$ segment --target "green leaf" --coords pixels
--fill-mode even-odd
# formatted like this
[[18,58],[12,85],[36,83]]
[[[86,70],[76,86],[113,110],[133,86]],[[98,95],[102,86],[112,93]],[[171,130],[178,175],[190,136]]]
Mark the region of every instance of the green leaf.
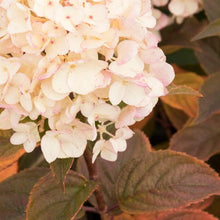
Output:
[[185,128],[177,132],[171,139],[170,144],[170,148],[173,150],[187,153],[188,154],[196,157],[203,160],[207,160],[213,155],[219,152],[220,152],[220,115],[218,114],[213,116],[207,120],[199,124],[193,125],[189,127],[185,127]]
[[214,36],[219,36],[220,34],[220,18],[218,18],[218,19],[212,22],[204,29],[192,39],[193,41],[209,37]]
[[189,156],[167,150],[162,151],[150,152],[143,160],[133,160],[128,162],[121,171],[116,184],[116,192],[120,207],[124,212],[134,214],[139,214],[156,211],[168,210],[185,206],[208,197],[214,194],[220,193],[220,180],[217,173],[214,172],[208,165],[203,162]]
[[182,209],[178,210],[167,212],[163,214],[160,214],[157,218],[157,220],[218,220],[217,218],[206,212],[199,210],[193,210]]
[[11,220],[25,220],[25,211],[28,200],[29,194],[31,190],[34,185],[38,180],[39,179],[49,171],[49,169],[41,168],[35,168],[33,169],[29,169],[21,172],[12,176],[1,183],[0,184],[0,219]]
[[36,184],[31,192],[27,209],[27,220],[47,220],[49,219],[66,220],[74,219],[74,218],[80,210],[83,204],[89,197],[95,189],[97,185],[97,183],[93,181],[89,181],[81,175],[70,170],[66,177],[65,186],[65,194],[62,190],[54,177],[52,173],[50,173],[39,180],[37,184]]
[[204,8],[209,20],[212,21],[218,19],[220,16],[220,9],[219,4],[220,6],[220,0],[203,0],[203,2]]
[[210,116],[214,113],[220,110],[220,71],[219,73],[211,75],[205,82],[201,88],[201,92],[203,95],[203,97],[199,99],[199,105],[198,116],[195,122],[196,123],[198,123],[204,120]]
[[211,74],[213,74],[219,71],[220,69],[219,61],[220,59],[220,42],[218,37],[211,37],[213,38],[209,38],[202,40],[194,42],[197,43],[200,49],[194,51],[197,58],[201,66],[208,75]]
[[53,162],[50,165],[50,167],[54,175],[58,181],[61,185],[61,188],[62,186],[63,190],[65,190],[65,186],[64,181],[65,183],[65,178],[73,163],[74,159],[72,158],[68,158],[64,159],[57,159]]

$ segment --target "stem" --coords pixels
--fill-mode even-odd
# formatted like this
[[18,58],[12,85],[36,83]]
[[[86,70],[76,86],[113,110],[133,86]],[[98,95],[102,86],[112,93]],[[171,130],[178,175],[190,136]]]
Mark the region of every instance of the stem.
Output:
[[107,210],[107,214],[108,213],[112,211],[117,208],[119,208],[119,204],[118,203],[114,205]]
[[92,207],[84,206],[82,208],[87,212],[97,213],[99,212],[95,209],[97,208]]
[[[90,152],[86,147],[85,153],[84,151],[84,156],[86,164],[88,169],[89,175],[90,180],[94,180],[94,181],[98,182],[98,177],[96,168],[95,163],[93,165],[92,161],[92,157]],[[104,213],[106,212],[107,208],[106,204],[104,200],[103,193],[102,193],[100,185],[99,184],[97,188],[94,192],[95,197],[97,202],[98,208],[98,212],[99,210],[102,219],[104,219]]]

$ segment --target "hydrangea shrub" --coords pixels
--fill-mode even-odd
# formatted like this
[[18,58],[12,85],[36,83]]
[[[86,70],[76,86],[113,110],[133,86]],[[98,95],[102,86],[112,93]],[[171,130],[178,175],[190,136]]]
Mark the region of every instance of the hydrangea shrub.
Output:
[[114,219],[217,219],[216,212],[202,211],[219,201],[213,195],[220,195],[220,180],[218,174],[206,162],[217,168],[208,160],[219,152],[219,108],[219,66],[218,62],[219,24],[220,14],[216,9],[219,0],[211,2],[199,0],[125,0],[0,0],[0,162],[0,219],[26,219],[31,220],[46,219],[93,219],[89,212],[94,214],[93,218]]

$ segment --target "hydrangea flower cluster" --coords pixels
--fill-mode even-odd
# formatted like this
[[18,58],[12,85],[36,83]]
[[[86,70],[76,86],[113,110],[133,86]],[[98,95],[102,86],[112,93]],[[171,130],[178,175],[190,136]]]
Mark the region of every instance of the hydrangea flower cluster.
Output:
[[99,155],[106,160],[113,161],[117,160],[117,153],[126,149],[126,140],[134,134],[129,126],[142,119],[150,113],[160,97],[167,93],[166,86],[170,84],[174,77],[173,67],[167,63],[164,53],[157,46],[158,40],[149,29],[155,27],[156,21],[152,14],[150,0],[0,0],[0,106],[2,110],[0,116],[0,129],[11,129],[15,131],[10,140],[12,144],[18,145],[23,144],[27,152],[33,151],[36,145],[40,143],[45,159],[50,163],[57,158],[80,157],[83,153],[89,140],[95,143],[93,150],[93,162]]
[[[152,0],[153,4],[158,7],[164,6],[167,5],[168,3],[168,8],[171,13],[173,14],[176,19],[177,23],[181,23],[182,22],[184,18],[191,16],[201,10],[203,5],[202,0],[171,0],[170,3],[169,0]],[[163,19],[164,21],[165,23],[165,19]],[[161,15],[160,18],[162,19]]]

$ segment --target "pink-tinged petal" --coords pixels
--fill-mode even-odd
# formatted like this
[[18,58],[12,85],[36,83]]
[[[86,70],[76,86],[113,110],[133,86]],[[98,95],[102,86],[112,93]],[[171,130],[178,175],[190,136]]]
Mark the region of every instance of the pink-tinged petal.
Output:
[[105,88],[110,84],[111,80],[111,76],[109,72],[107,71],[102,71],[100,75],[99,73],[96,78],[96,82],[95,86],[97,89],[101,88]]
[[139,103],[143,100],[146,95],[144,88],[137,85],[133,83],[129,83],[131,82],[127,83],[124,98],[123,96],[123,101],[127,104],[131,105],[138,106]]
[[25,141],[26,143],[27,137],[28,136],[24,133],[20,132],[17,132],[13,134],[10,139],[10,142],[15,145],[19,145],[24,143]]
[[108,140],[107,143],[106,141],[103,148],[102,148],[100,156],[104,159],[110,161],[116,161],[117,159],[117,151],[116,153],[112,145]]
[[128,139],[132,137],[134,133],[129,127],[125,127],[121,128],[116,131],[116,135],[114,136],[123,138],[125,139]]
[[52,81],[52,86],[54,90],[55,91],[62,94],[70,92],[70,89],[68,87],[67,81],[69,73],[69,71],[70,69],[68,64],[66,63],[64,63],[53,76]]
[[60,144],[58,140],[53,134],[53,133],[49,131],[50,132],[46,132],[46,135],[44,135],[41,141],[41,149],[46,160],[46,161],[50,163],[54,161],[58,157],[60,150]]
[[147,84],[150,89],[149,94],[148,92],[148,96],[153,97],[159,97],[165,95],[165,88],[161,81],[154,77],[149,76],[146,80],[147,80]]
[[151,64],[149,68],[149,70],[152,75],[153,76],[160,80],[163,84],[165,86],[169,85],[173,80],[175,76],[174,70],[172,66],[169,64],[164,62],[160,62],[160,63]]
[[117,61],[118,65],[124,64],[133,58],[137,55],[139,46],[137,42],[130,40],[124,40],[119,43],[117,47],[117,54],[118,56]]
[[159,41],[157,37],[151,32],[148,31],[145,35],[145,39],[144,40],[147,46],[147,48],[153,48],[157,47],[158,41]]
[[125,140],[121,138],[112,138],[108,141],[110,141],[115,151],[118,152],[118,151],[121,152],[125,151],[127,147],[127,144]]
[[122,81],[117,81],[113,83],[110,87],[109,94],[109,98],[110,102],[114,105],[118,105],[122,100],[124,96],[125,90],[125,86]]
[[140,58],[145,62],[143,63],[150,64],[151,64],[159,62],[165,62],[166,58],[163,52],[160,48],[156,47],[154,48],[152,48],[144,50],[140,50]]
[[13,86],[10,86],[6,92],[4,99],[7,104],[17,104],[19,101],[20,96],[20,92],[18,88]]
[[122,109],[117,121],[116,120],[115,126],[117,129],[122,127],[127,126],[133,125],[136,121],[135,122],[134,117],[136,113],[136,108],[133,106],[127,106]]
[[109,68],[114,74],[125,77],[134,77],[138,74],[142,72],[144,68],[144,64],[142,60],[137,56],[131,59],[131,60],[124,64],[119,65],[116,60],[109,65]]
[[51,79],[47,79],[43,81],[41,85],[41,87],[42,91],[47,98],[52,100],[56,100],[55,101],[64,99],[68,94],[69,93],[58,93],[54,90],[52,86]]
[[26,143],[25,141],[23,145],[26,152],[29,153],[33,151],[36,145],[36,142],[33,140],[27,140]]

